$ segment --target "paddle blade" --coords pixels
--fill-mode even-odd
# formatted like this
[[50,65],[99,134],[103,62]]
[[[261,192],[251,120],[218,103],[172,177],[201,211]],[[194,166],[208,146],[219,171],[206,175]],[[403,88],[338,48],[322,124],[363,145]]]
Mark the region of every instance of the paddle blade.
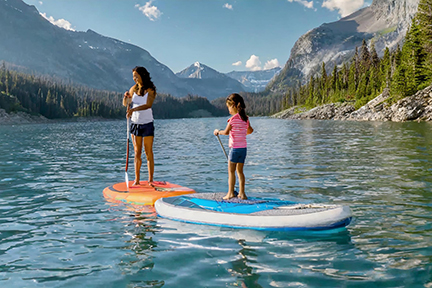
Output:
[[129,188],[129,183],[128,174],[129,173],[125,172],[125,180],[127,188],[128,190]]

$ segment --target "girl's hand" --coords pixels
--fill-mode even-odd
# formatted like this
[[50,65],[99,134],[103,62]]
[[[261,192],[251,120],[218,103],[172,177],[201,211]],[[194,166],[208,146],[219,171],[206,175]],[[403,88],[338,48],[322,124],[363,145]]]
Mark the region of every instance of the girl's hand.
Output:
[[215,136],[218,136],[219,134],[219,130],[217,129],[215,129],[214,132],[213,132]]

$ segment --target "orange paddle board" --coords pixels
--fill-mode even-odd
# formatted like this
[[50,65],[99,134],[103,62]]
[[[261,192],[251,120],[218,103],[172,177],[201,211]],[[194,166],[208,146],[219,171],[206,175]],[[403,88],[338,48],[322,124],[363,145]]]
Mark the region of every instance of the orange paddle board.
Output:
[[163,181],[156,181],[149,185],[147,181],[141,181],[139,185],[133,185],[133,181],[130,181],[128,189],[125,182],[118,183],[104,189],[103,192],[104,196],[108,201],[118,203],[128,203],[136,205],[154,205],[155,201],[160,198],[176,196],[187,194],[196,193],[193,189]]

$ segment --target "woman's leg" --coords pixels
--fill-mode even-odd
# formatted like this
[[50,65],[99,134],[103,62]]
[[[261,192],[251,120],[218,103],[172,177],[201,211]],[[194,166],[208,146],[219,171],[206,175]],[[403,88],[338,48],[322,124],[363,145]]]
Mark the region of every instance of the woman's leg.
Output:
[[140,183],[140,170],[142,163],[142,151],[143,141],[143,137],[139,136],[132,135],[132,140],[134,147],[134,151],[135,155],[134,158],[135,178],[133,185],[139,185]]
[[230,161],[228,161],[228,181],[229,187],[227,195],[222,198],[226,200],[235,197],[234,190],[236,178],[235,177],[236,165],[239,163],[234,163]]
[[245,200],[247,199],[247,197],[245,193],[245,178],[243,170],[244,164],[245,163],[237,163],[237,165],[236,169],[239,180],[239,191],[238,198]]
[[147,160],[148,174],[148,182],[150,183],[154,181],[153,179],[154,171],[154,163],[153,148],[153,144],[154,136],[146,136],[148,137],[144,137],[144,147]]

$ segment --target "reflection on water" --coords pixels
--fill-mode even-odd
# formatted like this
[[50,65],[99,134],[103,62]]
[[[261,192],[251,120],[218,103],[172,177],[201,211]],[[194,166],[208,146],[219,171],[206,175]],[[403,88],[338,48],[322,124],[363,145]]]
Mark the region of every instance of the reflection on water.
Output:
[[[321,121],[290,121],[262,118],[251,118],[255,131],[249,138],[248,156],[245,168],[247,193],[295,201],[346,204],[354,211],[354,220],[347,229],[315,232],[268,232],[188,224],[158,218],[153,208],[107,203],[101,194],[104,187],[124,180],[125,148],[125,121],[113,121],[86,123],[64,123],[37,125],[0,126],[0,277],[0,287],[81,287],[83,282],[92,287],[432,287],[432,247],[432,206],[430,202],[432,183],[432,125],[428,123],[385,123]],[[212,131],[226,124],[226,118],[156,120],[155,157],[155,180],[164,180],[193,188],[199,192],[224,192],[227,188],[226,160]],[[227,137],[221,140],[227,146]]]

